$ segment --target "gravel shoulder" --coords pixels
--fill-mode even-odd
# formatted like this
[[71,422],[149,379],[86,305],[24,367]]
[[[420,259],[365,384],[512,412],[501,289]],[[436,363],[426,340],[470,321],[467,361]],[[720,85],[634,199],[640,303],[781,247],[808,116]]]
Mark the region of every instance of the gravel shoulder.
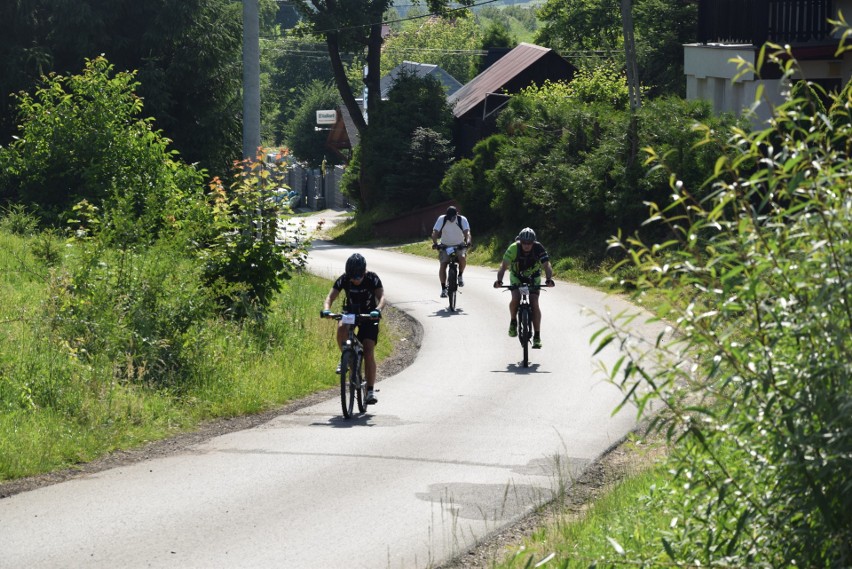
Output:
[[[622,442],[612,447],[587,468],[585,472],[571,484],[564,496],[489,536],[474,547],[440,566],[436,569],[466,569],[492,567],[494,563],[514,551],[541,525],[565,516],[580,516],[601,493],[649,460],[647,452],[637,451],[633,445]],[[330,388],[260,414],[213,421],[206,423],[196,430],[134,449],[114,452],[100,459],[56,472],[0,483],[0,499],[105,470],[178,453],[220,435],[255,427],[277,417],[338,396],[338,388]],[[397,343],[391,355],[378,365],[378,381],[397,374],[411,364],[417,356],[422,338],[422,328],[417,321],[391,306],[383,312],[384,324],[397,330],[397,336],[405,339]]]

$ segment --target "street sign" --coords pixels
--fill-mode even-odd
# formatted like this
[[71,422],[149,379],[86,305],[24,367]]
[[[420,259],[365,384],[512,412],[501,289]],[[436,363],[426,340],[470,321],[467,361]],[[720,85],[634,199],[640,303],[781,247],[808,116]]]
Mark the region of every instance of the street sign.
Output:
[[316,113],[316,124],[321,125],[331,125],[335,124],[337,119],[337,115],[335,110],[317,110]]

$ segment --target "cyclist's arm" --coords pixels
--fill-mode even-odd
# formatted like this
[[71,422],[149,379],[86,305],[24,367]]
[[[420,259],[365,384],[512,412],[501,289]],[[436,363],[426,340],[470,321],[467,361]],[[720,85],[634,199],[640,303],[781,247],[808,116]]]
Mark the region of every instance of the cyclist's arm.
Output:
[[496,280],[501,283],[503,280],[504,275],[509,266],[509,263],[505,260],[503,260],[499,268],[498,268]]
[[544,268],[546,282],[552,281],[553,275],[553,269],[551,264],[549,260],[546,260],[541,263],[543,270]]
[[431,235],[431,239],[433,243],[433,245],[437,245],[438,244],[438,240],[441,236],[441,232],[435,229],[434,228]]
[[377,288],[374,292],[377,303],[376,310],[383,311],[385,304],[385,299],[384,295],[383,288]]
[[326,298],[324,302],[324,310],[330,310],[331,306],[339,295],[340,291],[332,287]]
[[469,247],[471,244],[471,230],[467,229],[463,231],[464,237],[464,243]]

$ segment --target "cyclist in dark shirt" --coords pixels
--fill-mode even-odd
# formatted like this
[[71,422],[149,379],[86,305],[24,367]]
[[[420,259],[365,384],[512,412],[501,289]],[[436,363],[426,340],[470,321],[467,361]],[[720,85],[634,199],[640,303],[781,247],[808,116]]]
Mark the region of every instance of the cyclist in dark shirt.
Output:
[[[503,285],[502,279],[506,270],[510,270],[510,284],[524,283],[541,285],[541,269],[545,271],[545,286],[554,287],[553,270],[549,260],[549,256],[543,245],[536,240],[536,233],[528,227],[521,230],[516,239],[506,250],[494,284],[495,289]],[[533,348],[539,350],[542,346],[540,334],[541,312],[539,305],[539,290],[531,289],[529,295],[530,303],[533,310]],[[517,313],[520,300],[520,292],[514,289],[510,303],[510,318],[509,337],[517,337]]]
[[[353,253],[346,262],[345,273],[335,281],[324,303],[323,313],[328,313],[341,291],[345,291],[344,313],[370,314],[377,320],[359,324],[356,334],[364,349],[365,377],[367,385],[367,403],[372,404],[378,403],[374,391],[377,366],[375,358],[375,348],[379,333],[379,319],[385,303],[382,283],[378,275],[366,270],[366,260],[360,253]],[[341,351],[348,336],[347,326],[340,322],[337,331],[337,340]]]

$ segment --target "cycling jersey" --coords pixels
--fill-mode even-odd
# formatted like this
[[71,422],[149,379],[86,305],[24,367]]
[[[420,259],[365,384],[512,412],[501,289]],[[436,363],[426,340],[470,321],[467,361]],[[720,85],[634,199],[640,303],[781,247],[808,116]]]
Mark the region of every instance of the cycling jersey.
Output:
[[549,256],[542,244],[537,241],[533,243],[533,245],[528,253],[525,253],[519,242],[515,240],[507,249],[502,259],[509,265],[510,279],[511,284],[517,284],[521,282],[529,282],[532,284],[541,284],[541,271],[542,263],[549,260]]
[[465,216],[461,215],[457,215],[455,220],[452,221],[446,220],[446,215],[440,215],[437,219],[432,229],[440,233],[440,241],[443,245],[454,246],[460,245],[465,242],[464,232],[470,230],[469,222]]
[[357,285],[353,283],[346,274],[341,275],[333,284],[333,288],[338,291],[344,291],[346,294],[346,301],[343,307],[345,312],[363,314],[369,313],[377,307],[378,301],[375,295],[375,290],[384,288],[378,275],[372,272],[368,271]]

